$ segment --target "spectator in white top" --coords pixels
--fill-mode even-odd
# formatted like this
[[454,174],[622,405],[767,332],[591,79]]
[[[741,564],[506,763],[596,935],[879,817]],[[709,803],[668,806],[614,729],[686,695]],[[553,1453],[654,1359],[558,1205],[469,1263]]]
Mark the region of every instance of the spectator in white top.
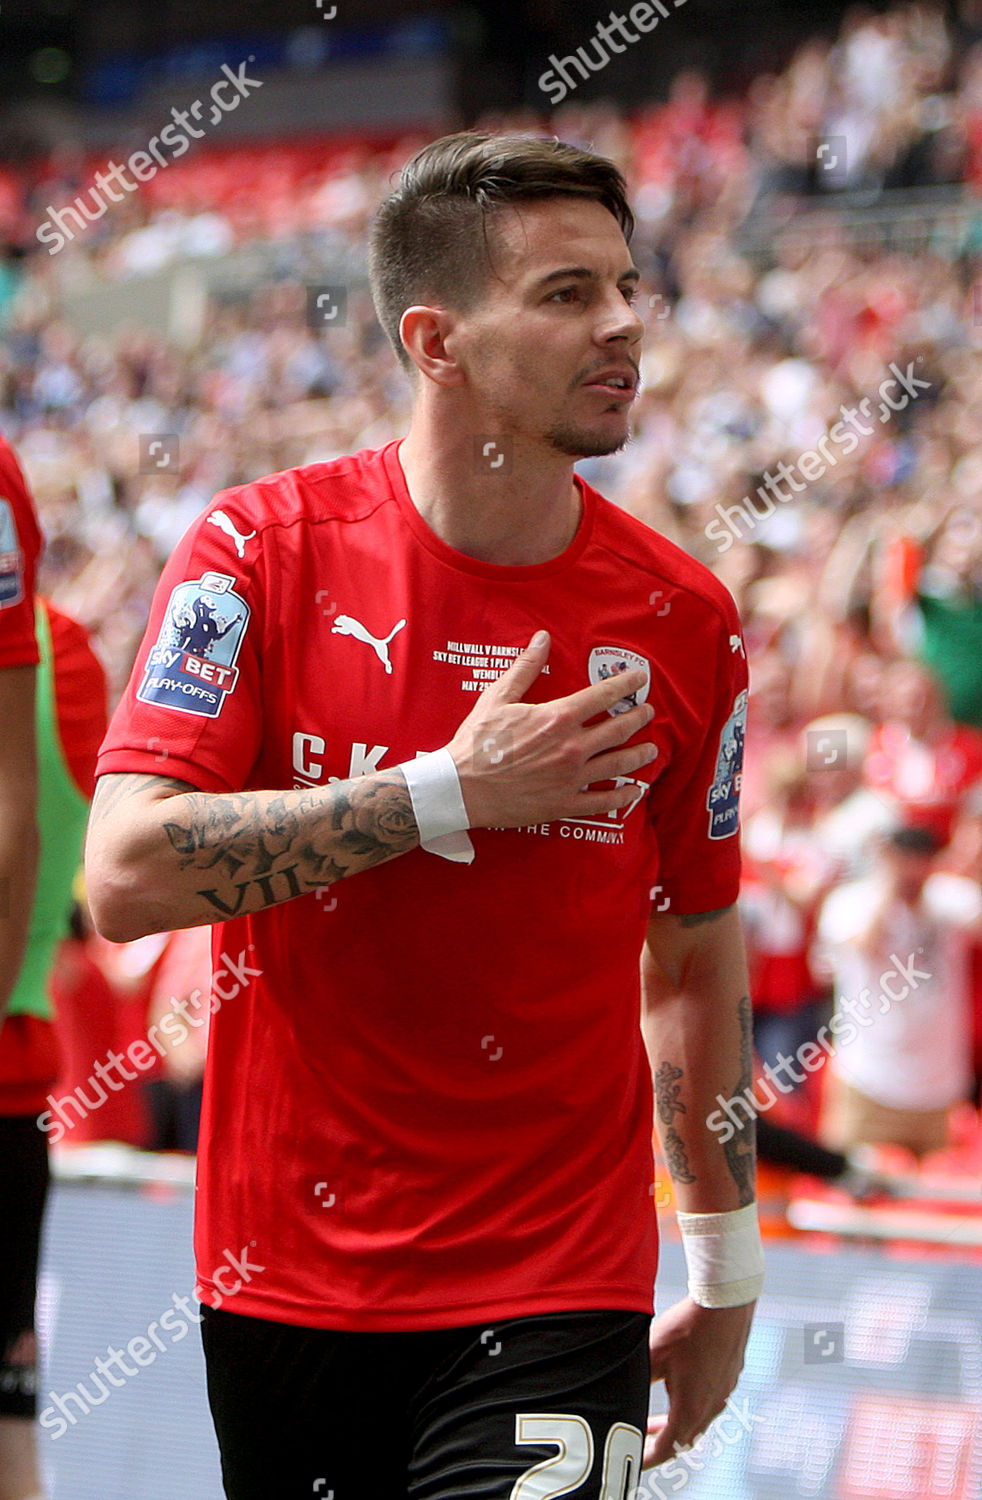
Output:
[[863,1143],[905,1146],[918,1157],[948,1144],[948,1110],[970,1096],[972,1086],[968,946],[982,929],[982,890],[975,881],[932,870],[940,844],[936,835],[924,827],[900,827],[885,838],[873,876],[839,887],[828,896],[820,913],[816,959],[832,969],[836,1001],[836,1045],[827,1086],[822,1134],[826,1144],[844,1150]]

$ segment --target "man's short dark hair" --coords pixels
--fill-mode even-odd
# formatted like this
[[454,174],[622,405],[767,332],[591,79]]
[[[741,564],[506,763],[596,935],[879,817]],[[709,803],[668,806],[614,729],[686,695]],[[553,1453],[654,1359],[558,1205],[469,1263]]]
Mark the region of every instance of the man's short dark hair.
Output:
[[933,855],[945,846],[945,841],[936,830],[925,825],[901,825],[893,828],[887,832],[886,838],[889,846],[901,852],[922,855]]
[[398,335],[401,317],[409,306],[431,302],[467,312],[478,299],[492,270],[487,221],[500,209],[536,199],[576,197],[600,202],[614,217],[628,240],[635,225],[622,174],[610,160],[553,139],[460,132],[435,141],[419,152],[404,168],[397,189],[383,201],[373,227],[370,249],[371,286],[377,314],[403,366],[410,371],[414,366]]

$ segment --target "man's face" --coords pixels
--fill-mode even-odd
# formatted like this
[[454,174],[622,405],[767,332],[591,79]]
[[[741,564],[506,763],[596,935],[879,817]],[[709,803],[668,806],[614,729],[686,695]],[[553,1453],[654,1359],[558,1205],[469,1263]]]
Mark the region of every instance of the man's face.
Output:
[[925,883],[932,870],[934,859],[933,854],[898,849],[888,845],[886,860],[893,890],[902,901],[911,904],[916,904],[920,898]]
[[554,198],[501,210],[488,221],[493,270],[474,309],[455,316],[447,347],[458,356],[480,418],[490,430],[546,445],[570,458],[607,454],[623,446],[629,435],[629,411],[637,391],[639,354],[644,325],[630,304],[639,279],[617,221],[602,205],[589,199]]

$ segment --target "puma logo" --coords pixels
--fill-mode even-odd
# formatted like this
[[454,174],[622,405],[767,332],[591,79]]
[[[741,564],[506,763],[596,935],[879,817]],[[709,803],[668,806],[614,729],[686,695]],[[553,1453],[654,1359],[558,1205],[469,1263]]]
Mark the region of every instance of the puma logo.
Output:
[[235,544],[238,557],[243,560],[245,553],[245,544],[257,535],[255,529],[247,535],[242,534],[223,510],[219,509],[210,514],[207,518],[207,522],[214,525],[230,538]]
[[388,647],[393,638],[407,623],[406,619],[400,620],[385,638],[380,639],[373,636],[361,622],[351,616],[342,614],[337,616],[332,627],[332,633],[352,636],[370,646],[382,664],[386,674],[391,675],[393,669],[389,658]]

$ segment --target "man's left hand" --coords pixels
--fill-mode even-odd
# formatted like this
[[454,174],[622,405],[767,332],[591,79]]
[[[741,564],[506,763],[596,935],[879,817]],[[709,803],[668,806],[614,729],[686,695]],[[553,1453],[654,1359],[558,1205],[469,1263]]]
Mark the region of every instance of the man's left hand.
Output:
[[650,1334],[651,1380],[664,1380],[669,1399],[668,1414],[649,1417],[643,1465],[644,1469],[669,1462],[680,1448],[689,1448],[723,1410],[742,1370],[745,1349],[756,1304],[751,1303],[729,1308],[706,1309],[687,1296],[653,1321]]

